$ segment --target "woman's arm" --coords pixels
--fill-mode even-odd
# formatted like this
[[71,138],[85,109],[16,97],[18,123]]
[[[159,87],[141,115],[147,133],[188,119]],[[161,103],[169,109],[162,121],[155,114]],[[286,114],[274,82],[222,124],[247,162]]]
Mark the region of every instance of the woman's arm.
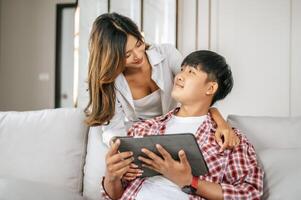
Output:
[[181,66],[183,59],[183,57],[179,51],[173,45],[169,44],[163,44],[162,46],[165,50],[169,63],[169,66],[174,76],[181,71]]
[[102,125],[102,139],[105,144],[109,147],[110,145],[110,143],[114,137],[119,136],[126,136],[126,131],[125,120],[125,116],[124,112],[120,103],[116,100],[115,107],[115,113],[113,117],[108,125]]
[[221,147],[221,151],[225,150],[226,149],[231,149],[237,146],[240,142],[239,138],[238,137],[234,132],[232,129],[232,128],[224,119],[220,113],[217,108],[211,107],[209,110],[210,114],[211,114],[213,119],[216,123],[217,125],[217,129],[215,133],[215,137],[217,142]]

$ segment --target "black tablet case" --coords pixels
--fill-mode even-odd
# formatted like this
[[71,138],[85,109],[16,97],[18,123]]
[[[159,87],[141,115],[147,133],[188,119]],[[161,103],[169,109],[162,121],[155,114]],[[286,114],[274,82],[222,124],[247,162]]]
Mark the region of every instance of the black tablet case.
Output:
[[159,173],[150,169],[141,166],[142,162],[138,160],[138,156],[142,156],[147,157],[141,150],[142,148],[146,148],[160,156],[160,154],[154,145],[159,144],[169,152],[175,160],[179,160],[178,153],[182,148],[185,152],[191,167],[193,176],[197,176],[204,175],[208,173],[208,168],[201,152],[195,138],[193,134],[189,133],[182,133],[180,134],[156,135],[147,136],[141,137],[117,137],[121,141],[119,149],[120,152],[131,151],[134,153],[134,158],[135,158],[134,162],[138,167],[144,171],[141,177],[149,177],[159,175]]

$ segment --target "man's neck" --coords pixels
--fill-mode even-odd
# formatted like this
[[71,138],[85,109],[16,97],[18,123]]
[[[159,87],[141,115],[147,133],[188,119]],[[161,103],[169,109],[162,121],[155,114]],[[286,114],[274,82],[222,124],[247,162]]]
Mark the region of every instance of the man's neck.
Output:
[[202,116],[207,114],[209,110],[209,105],[205,105],[201,103],[197,104],[199,105],[188,105],[182,104],[179,110],[176,114],[176,116],[183,117],[189,117]]

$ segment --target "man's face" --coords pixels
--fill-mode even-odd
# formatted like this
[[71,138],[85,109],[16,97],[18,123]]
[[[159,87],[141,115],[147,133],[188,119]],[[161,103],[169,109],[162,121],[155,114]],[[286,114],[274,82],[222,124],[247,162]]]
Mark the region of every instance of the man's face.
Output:
[[172,92],[172,97],[176,100],[182,104],[192,104],[202,101],[200,100],[205,100],[204,97],[207,100],[211,100],[207,98],[212,98],[213,95],[216,90],[214,90],[214,84],[216,87],[216,82],[210,81],[208,81],[207,77],[208,77],[207,73],[204,72],[200,70],[190,66],[182,66],[181,71],[181,72],[177,74],[174,80],[174,84]]

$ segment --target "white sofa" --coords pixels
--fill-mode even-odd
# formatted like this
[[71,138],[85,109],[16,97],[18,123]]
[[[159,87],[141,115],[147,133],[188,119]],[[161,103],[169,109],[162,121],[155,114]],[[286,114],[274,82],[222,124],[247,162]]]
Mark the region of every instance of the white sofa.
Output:
[[[52,200],[65,200],[100,199],[100,188],[101,178],[104,173],[104,156],[107,149],[102,142],[100,127],[90,128],[89,134],[84,122],[84,115],[81,109],[53,109],[49,110],[22,112],[0,112],[0,200],[31,200],[35,199]],[[299,156],[301,152],[301,117],[292,118],[250,117],[234,116],[227,118],[233,125],[243,130],[254,145],[265,171],[265,182],[263,199],[275,200],[280,199],[299,199],[298,188],[298,183],[301,178],[301,160]]]

